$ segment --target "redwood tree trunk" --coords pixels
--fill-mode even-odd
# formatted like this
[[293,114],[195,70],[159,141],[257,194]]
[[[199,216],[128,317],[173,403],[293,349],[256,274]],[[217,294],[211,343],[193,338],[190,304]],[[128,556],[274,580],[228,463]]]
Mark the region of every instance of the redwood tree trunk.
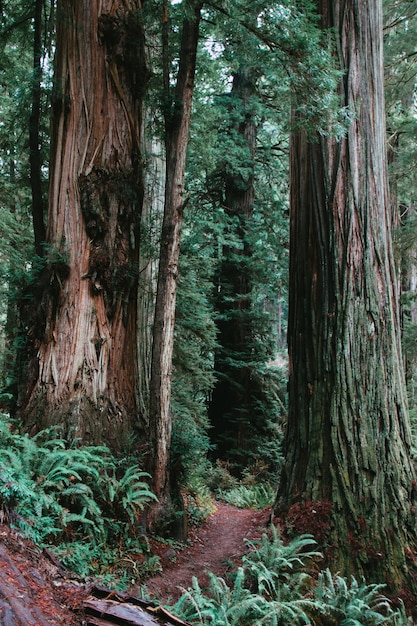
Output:
[[50,249],[48,263],[35,288],[30,335],[32,342],[29,383],[20,410],[28,428],[61,424],[65,435],[91,441],[106,441],[118,448],[122,434],[132,428],[135,416],[136,354],[136,296],[139,227],[143,190],[140,146],[142,98],[147,79],[140,0],[132,0],[128,5],[122,0],[61,0],[58,4],[58,12],[47,233],[47,243]]
[[256,430],[254,415],[256,411],[254,406],[255,383],[251,374],[251,365],[256,358],[253,348],[254,340],[251,316],[252,302],[251,249],[249,238],[255,198],[254,177],[254,164],[256,145],[255,100],[255,69],[242,66],[234,75],[229,114],[232,121],[230,130],[241,152],[240,161],[233,166],[228,162],[220,163],[220,179],[224,184],[225,191],[224,206],[226,214],[236,226],[234,233],[236,244],[224,246],[220,265],[216,302],[219,318],[217,323],[219,348],[215,360],[215,369],[218,379],[214,388],[209,409],[209,416],[213,429],[211,438],[216,447],[215,453],[219,458],[228,460],[242,468],[248,461],[248,451],[254,442],[253,434]]
[[291,227],[289,342],[290,369],[288,430],[286,437],[286,460],[274,509],[295,532],[310,531],[330,547],[331,567],[343,574],[356,573],[390,584],[397,592],[410,583],[407,556],[409,548],[415,550],[415,521],[414,506],[415,476],[410,455],[410,432],[400,345],[396,272],[392,253],[390,203],[387,180],[382,55],[381,0],[324,0],[320,3],[323,25],[336,28],[341,63],[346,72],[341,89],[342,103],[356,112],[346,138],[340,142],[320,137],[312,144],[302,132],[293,136],[291,148]]
[[[171,508],[170,463],[170,455],[172,420],[170,403],[171,395],[171,377],[176,295],[182,219],[184,207],[184,181],[197,50],[201,7],[201,2],[193,0],[190,4],[190,17],[184,20],[181,44],[178,73],[173,103],[165,110],[165,128],[166,172],[164,214],[162,228],[154,327],[150,391],[150,429],[151,453],[150,472],[153,478],[153,490],[159,499],[159,504],[153,508],[148,519],[149,525],[153,524],[157,518],[165,516]],[[167,36],[168,16],[165,11],[164,17],[164,85],[168,101],[169,73],[167,63]]]

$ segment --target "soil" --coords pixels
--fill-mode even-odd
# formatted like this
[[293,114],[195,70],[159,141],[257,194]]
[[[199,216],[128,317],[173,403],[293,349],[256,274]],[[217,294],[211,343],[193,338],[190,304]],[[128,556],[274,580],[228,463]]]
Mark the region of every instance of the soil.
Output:
[[[40,551],[5,524],[0,524],[0,624],[9,626],[55,626],[62,623],[68,626],[78,626],[83,623],[79,612],[89,595],[91,589],[77,581],[68,579],[68,574],[48,551]],[[194,575],[198,578],[200,587],[204,588],[208,581],[207,570],[224,578],[240,564],[242,555],[248,550],[244,540],[251,540],[261,537],[265,531],[270,513],[268,509],[257,511],[237,508],[217,502],[215,510],[201,527],[191,529],[189,540],[184,547],[176,544],[172,547],[163,542],[152,542],[152,548],[160,557],[162,572],[145,582],[147,593],[155,603],[172,604],[178,599],[183,589],[190,588]],[[141,590],[133,588],[128,592],[133,596],[140,595]]]
[[193,530],[190,534],[190,544],[183,549],[178,551],[165,546],[158,551],[163,569],[162,573],[146,581],[147,592],[152,599],[163,604],[171,604],[179,598],[183,590],[191,587],[193,577],[197,577],[200,587],[204,588],[208,583],[208,571],[226,579],[228,574],[237,568],[241,562],[241,558],[248,549],[244,539],[251,540],[261,537],[266,532],[267,524],[270,514],[270,509],[259,511],[248,509],[239,509],[223,503],[216,503],[216,508],[203,525]]

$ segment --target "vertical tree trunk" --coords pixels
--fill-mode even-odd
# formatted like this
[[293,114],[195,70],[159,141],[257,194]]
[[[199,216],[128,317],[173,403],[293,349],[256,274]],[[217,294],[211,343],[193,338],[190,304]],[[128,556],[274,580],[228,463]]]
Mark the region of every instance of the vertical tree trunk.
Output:
[[42,163],[40,141],[41,92],[42,70],[41,66],[42,52],[42,11],[45,0],[36,0],[34,10],[34,32],[33,55],[33,73],[31,115],[29,121],[30,179],[32,195],[32,216],[35,245],[35,251],[38,256],[43,256],[45,239],[46,234],[44,220],[44,203],[42,187]]
[[159,254],[159,238],[164,208],[165,164],[165,156],[162,142],[156,135],[144,138],[144,152],[146,156],[146,167],[144,173],[144,198],[141,225],[141,240],[139,266],[138,309],[138,408],[145,429],[149,429],[150,389],[153,331],[157,285]]
[[332,567],[343,574],[356,573],[390,584],[397,592],[411,584],[407,556],[415,547],[415,475],[410,456],[410,432],[400,345],[396,275],[392,253],[390,201],[387,182],[383,80],[381,1],[323,0],[320,5],[324,27],[333,27],[338,34],[337,47],[345,74],[341,88],[342,103],[356,112],[346,137],[340,142],[320,137],[311,144],[303,131],[293,136],[291,147],[291,225],[289,343],[290,370],[288,431],[286,437],[286,460],[274,510],[297,532],[308,529],[328,544]]
[[253,331],[251,319],[252,296],[251,255],[249,236],[255,198],[254,179],[254,163],[256,144],[256,130],[253,101],[255,93],[255,72],[253,68],[241,66],[234,76],[231,94],[230,120],[233,125],[231,131],[236,138],[236,148],[241,150],[240,162],[233,166],[226,162],[221,164],[220,176],[223,180],[225,188],[225,210],[230,219],[237,224],[234,234],[237,244],[224,246],[220,263],[217,298],[219,345],[215,363],[218,380],[214,388],[209,410],[210,421],[213,426],[212,439],[215,444],[217,457],[237,463],[239,467],[246,464],[251,443],[249,435],[252,420],[253,427],[253,406],[254,382],[251,373],[251,364],[256,357],[253,353]]
[[57,41],[53,108],[47,241],[50,251],[47,267],[40,277],[31,305],[34,322],[29,332],[33,348],[26,395],[22,400],[21,413],[27,426],[39,428],[59,424],[66,435],[90,441],[106,441],[118,448],[122,435],[132,428],[135,418],[137,290],[139,222],[142,202],[141,123],[142,101],[147,80],[140,0],[132,0],[128,5],[121,0],[60,0],[57,9]]
[[[153,489],[159,500],[159,505],[153,508],[149,516],[149,525],[153,524],[157,518],[166,515],[171,507],[170,480],[170,453],[172,422],[170,403],[172,358],[174,335],[175,307],[182,218],[185,203],[184,196],[184,180],[197,50],[201,7],[201,2],[193,0],[190,4],[190,17],[184,20],[181,42],[178,73],[173,103],[168,105],[165,114],[166,173],[164,214],[162,228],[154,328],[150,391],[150,434],[152,454],[150,471],[153,477]],[[164,5],[164,86],[168,99],[169,79],[169,70],[167,64],[167,5]]]

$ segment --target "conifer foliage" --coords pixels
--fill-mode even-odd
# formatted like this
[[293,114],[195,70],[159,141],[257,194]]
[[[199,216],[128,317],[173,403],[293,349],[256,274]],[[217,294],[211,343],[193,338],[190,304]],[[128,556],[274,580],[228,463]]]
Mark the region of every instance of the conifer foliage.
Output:
[[[325,508],[330,511],[322,531],[332,543],[334,560],[343,574],[360,574],[350,583],[326,573],[321,575],[322,596],[303,596],[304,573],[290,582],[288,576],[307,556],[292,557],[274,534],[273,546],[288,559],[283,571],[274,560],[266,570],[253,555],[236,575],[233,591],[213,577],[210,601],[196,585],[203,607],[188,599],[203,623],[219,608],[224,623],[314,621],[317,602],[324,602],[332,618],[355,624],[349,603],[367,602],[370,624],[381,609],[394,619],[375,587],[358,582],[362,573],[384,575],[400,591],[414,557],[415,478],[399,336],[398,273],[391,244],[400,204],[410,215],[415,201],[415,15],[414,3],[386,0],[384,20],[381,0],[273,1],[225,0],[1,0],[0,5],[0,203],[1,218],[0,296],[0,408],[18,415],[27,434],[14,425],[0,428],[0,492],[2,513],[39,541],[88,537],[99,546],[123,536],[135,541],[136,525],[172,530],[180,517],[185,535],[184,489],[207,493],[207,485],[226,498],[216,478],[227,476],[236,497],[249,502],[246,486],[257,482],[262,502],[281,479],[275,510],[290,519]],[[287,412],[285,338],[289,294],[289,408]],[[385,39],[387,129],[383,112],[382,35]],[[388,194],[384,133],[388,134],[392,189]],[[404,342],[412,355],[415,333],[411,313]],[[308,551],[312,545],[304,535],[299,546]],[[281,446],[283,426],[288,426],[284,451]]]

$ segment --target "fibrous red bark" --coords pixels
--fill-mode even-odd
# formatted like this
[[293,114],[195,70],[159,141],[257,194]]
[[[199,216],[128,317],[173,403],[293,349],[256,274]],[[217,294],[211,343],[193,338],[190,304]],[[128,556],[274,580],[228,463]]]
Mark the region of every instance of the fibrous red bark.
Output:
[[135,393],[136,379],[136,321],[139,230],[142,195],[141,128],[142,100],[148,76],[145,60],[140,1],[61,0],[58,4],[57,43],[55,65],[47,235],[48,261],[34,289],[29,334],[32,344],[26,393],[21,400],[21,413],[28,427],[62,426],[65,435],[119,446],[121,437],[133,427],[136,413]]

